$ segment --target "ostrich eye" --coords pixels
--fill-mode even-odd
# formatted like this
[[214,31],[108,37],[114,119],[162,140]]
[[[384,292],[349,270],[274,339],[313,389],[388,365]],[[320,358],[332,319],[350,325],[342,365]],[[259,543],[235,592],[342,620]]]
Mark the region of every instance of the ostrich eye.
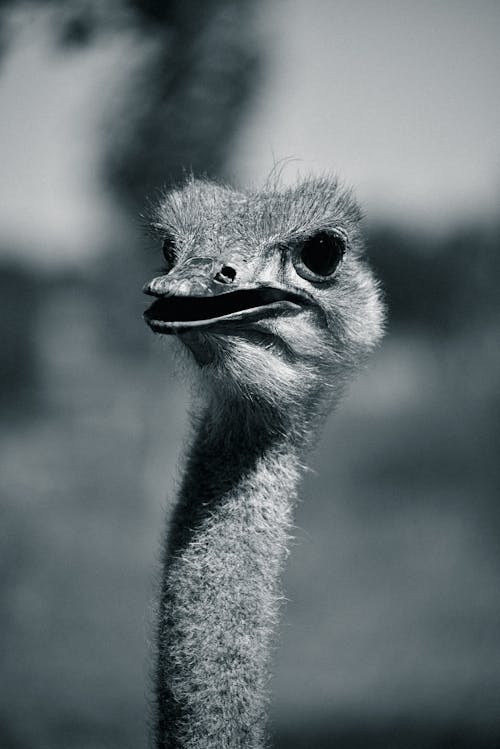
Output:
[[346,240],[340,233],[328,232],[320,232],[305,240],[300,249],[300,254],[295,264],[296,271],[303,277],[309,280],[317,280],[327,279],[334,274],[342,259],[346,248]]
[[166,271],[169,272],[172,268],[174,264],[175,260],[175,243],[173,238],[171,235],[167,235],[163,241],[162,248],[162,252],[166,265]]

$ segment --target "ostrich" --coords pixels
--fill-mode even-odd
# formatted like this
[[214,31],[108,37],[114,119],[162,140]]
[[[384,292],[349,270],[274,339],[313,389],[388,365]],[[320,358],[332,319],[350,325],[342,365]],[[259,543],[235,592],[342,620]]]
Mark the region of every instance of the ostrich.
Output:
[[305,455],[349,378],[381,337],[383,312],[377,285],[365,261],[359,225],[360,212],[350,192],[332,178],[311,178],[285,189],[270,183],[262,192],[242,192],[195,178],[165,197],[155,212],[154,224],[162,236],[165,272],[145,285],[144,292],[155,298],[143,316],[154,333],[176,335],[197,370],[196,404],[192,438],[178,498],[163,551],[163,575],[158,609],[156,683],[156,746],[160,749],[256,749],[266,745],[265,722],[269,658],[280,607],[280,573],[286,556],[293,508]]

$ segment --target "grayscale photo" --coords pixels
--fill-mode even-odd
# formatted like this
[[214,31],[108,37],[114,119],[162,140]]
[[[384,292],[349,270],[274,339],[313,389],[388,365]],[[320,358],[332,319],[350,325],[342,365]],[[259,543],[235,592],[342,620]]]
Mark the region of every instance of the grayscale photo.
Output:
[[500,749],[500,4],[494,0],[107,0],[0,0],[0,684],[0,748],[10,749]]

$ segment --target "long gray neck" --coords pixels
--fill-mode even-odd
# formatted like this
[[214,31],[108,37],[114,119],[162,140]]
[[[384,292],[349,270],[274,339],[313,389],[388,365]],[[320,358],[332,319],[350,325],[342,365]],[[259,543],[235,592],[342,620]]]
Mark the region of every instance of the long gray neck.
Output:
[[292,509],[295,499],[305,437],[282,423],[276,414],[254,405],[244,405],[236,400],[222,411],[215,399],[201,417],[195,440],[191,448],[165,551],[157,636],[158,656],[156,678],[157,704],[156,746],[162,749],[246,749],[264,747],[264,727],[270,646],[279,611],[280,590],[279,579],[286,552]]

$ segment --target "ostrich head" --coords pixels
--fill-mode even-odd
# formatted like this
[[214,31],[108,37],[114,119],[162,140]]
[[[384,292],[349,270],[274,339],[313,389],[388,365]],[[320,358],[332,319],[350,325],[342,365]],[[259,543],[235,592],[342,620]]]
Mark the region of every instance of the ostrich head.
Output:
[[280,189],[274,186],[259,192],[240,192],[208,182],[195,180],[167,195],[156,210],[155,223],[163,242],[164,273],[150,281],[143,290],[155,299],[145,313],[145,321],[155,333],[177,335],[191,352],[200,370],[213,382],[254,401],[262,400],[293,405],[321,392],[334,402],[348,373],[364,359],[381,335],[383,313],[377,286],[363,256],[363,245],[359,228],[360,212],[351,194],[334,179],[319,178],[302,181],[292,188]]

